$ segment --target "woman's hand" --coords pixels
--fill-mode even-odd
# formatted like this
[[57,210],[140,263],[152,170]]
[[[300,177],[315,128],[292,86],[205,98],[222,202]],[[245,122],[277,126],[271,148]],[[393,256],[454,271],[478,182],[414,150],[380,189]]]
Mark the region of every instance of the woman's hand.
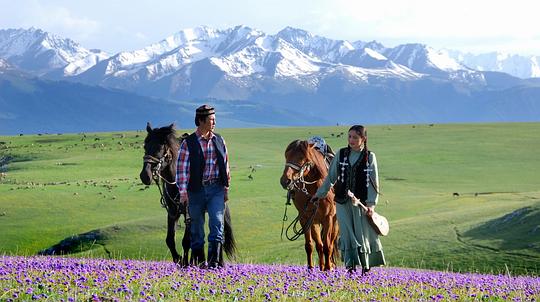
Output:
[[374,211],[374,206],[369,206],[371,207],[367,207],[366,215],[369,217],[371,217],[373,215]]
[[352,191],[348,190],[347,193],[347,194],[351,199],[353,203],[357,203],[358,201],[358,200]]

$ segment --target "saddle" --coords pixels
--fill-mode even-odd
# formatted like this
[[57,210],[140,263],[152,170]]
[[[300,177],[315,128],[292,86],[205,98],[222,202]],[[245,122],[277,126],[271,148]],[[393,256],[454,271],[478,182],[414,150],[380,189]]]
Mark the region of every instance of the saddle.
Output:
[[332,160],[335,156],[335,153],[322,137],[318,136],[313,136],[307,140],[309,144],[313,144],[316,150],[317,150],[324,156],[327,168],[328,169]]

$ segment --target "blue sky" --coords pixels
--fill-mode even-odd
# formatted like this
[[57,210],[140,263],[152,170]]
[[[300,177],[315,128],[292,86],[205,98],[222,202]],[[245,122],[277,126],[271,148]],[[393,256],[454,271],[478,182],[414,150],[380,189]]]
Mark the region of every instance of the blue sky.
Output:
[[159,41],[181,29],[204,25],[223,29],[242,24],[273,34],[287,26],[297,27],[328,38],[367,41],[376,40],[389,47],[404,43],[423,43],[438,49],[445,48],[479,53],[491,51],[540,55],[540,28],[537,21],[537,9],[534,0],[501,1],[497,0],[458,0],[448,1],[426,0],[375,0],[371,1],[355,0],[237,0],[217,1],[199,0],[195,1],[151,0],[94,0],[90,1],[56,0],[0,0],[0,28],[27,28],[33,26],[75,40],[87,48],[97,48],[113,53],[123,50],[135,50]]

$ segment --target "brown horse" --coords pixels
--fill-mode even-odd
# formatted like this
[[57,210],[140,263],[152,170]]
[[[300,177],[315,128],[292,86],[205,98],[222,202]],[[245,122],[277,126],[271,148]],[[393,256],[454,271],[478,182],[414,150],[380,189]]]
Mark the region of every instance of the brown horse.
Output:
[[[178,189],[175,181],[178,152],[181,141],[187,134],[178,140],[173,124],[165,127],[152,129],[150,123],[148,123],[146,129],[148,133],[144,143],[145,154],[143,158],[143,167],[140,173],[140,178],[143,183],[147,185],[151,185],[153,180],[157,185],[161,194],[161,204],[167,211],[167,232],[166,243],[171,253],[174,262],[186,266],[189,264],[188,258],[191,241],[190,230],[190,219],[188,214],[187,205],[181,203]],[[224,232],[225,242],[223,247],[228,257],[232,259],[236,250],[236,245],[231,224],[230,211],[226,203],[224,215]],[[176,249],[175,236],[175,228],[181,215],[184,215],[185,229],[182,241],[183,253],[183,257],[179,255]],[[223,259],[221,256],[219,260],[221,266],[223,266]]]
[[299,213],[298,220],[301,224],[305,239],[305,249],[307,256],[308,269],[313,268],[312,254],[314,241],[319,260],[319,268],[322,270],[332,270],[336,265],[336,256],[337,250],[336,246],[339,230],[336,215],[336,207],[334,201],[334,194],[332,190],[328,193],[327,197],[314,203],[309,202],[311,198],[322,183],[328,173],[328,168],[325,160],[325,156],[320,152],[311,144],[306,141],[295,140],[288,145],[285,152],[286,164],[280,182],[283,188],[288,190],[292,195],[295,206]]

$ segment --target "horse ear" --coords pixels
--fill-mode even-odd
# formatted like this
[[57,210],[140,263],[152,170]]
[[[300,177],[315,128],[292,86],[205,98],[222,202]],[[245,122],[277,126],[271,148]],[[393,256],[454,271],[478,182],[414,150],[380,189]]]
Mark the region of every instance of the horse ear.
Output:
[[300,142],[299,146],[300,146],[302,151],[305,152],[309,149],[309,145],[307,141],[305,140],[301,141]]
[[168,126],[170,129],[175,129],[176,126],[174,122],[172,123]]
[[149,131],[149,134],[152,130],[152,128],[150,122],[147,122],[147,124],[146,129],[148,133]]
[[306,150],[313,149],[315,146],[315,144],[308,141],[305,141]]

